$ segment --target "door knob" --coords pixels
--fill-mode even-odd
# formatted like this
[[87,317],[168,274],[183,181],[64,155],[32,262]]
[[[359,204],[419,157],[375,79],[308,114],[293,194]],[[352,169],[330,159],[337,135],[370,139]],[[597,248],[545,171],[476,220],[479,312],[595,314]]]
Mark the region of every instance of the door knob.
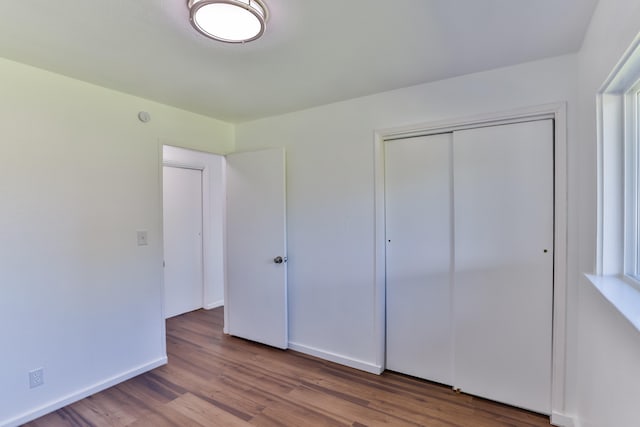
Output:
[[282,264],[284,261],[283,257],[279,256],[275,257],[273,261],[274,261],[274,263],[278,264]]

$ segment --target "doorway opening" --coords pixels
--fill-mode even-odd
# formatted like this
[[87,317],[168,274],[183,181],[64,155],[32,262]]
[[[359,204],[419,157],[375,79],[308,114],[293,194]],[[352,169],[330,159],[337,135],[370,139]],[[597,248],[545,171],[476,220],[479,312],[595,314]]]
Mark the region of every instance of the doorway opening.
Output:
[[224,305],[225,263],[224,219],[225,199],[224,171],[225,163],[224,156],[166,145],[162,146],[163,198],[169,196],[169,200],[163,200],[163,211],[165,267],[164,296],[172,300],[163,302],[164,318],[169,317],[199,308],[211,309]]

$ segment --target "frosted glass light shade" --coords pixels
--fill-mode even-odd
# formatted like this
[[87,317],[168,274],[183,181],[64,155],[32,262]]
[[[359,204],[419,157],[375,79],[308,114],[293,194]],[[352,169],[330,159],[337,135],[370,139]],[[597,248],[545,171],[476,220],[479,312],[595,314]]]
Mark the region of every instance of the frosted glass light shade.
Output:
[[217,40],[230,43],[243,43],[257,39],[264,33],[267,16],[267,9],[261,1],[255,0],[188,0],[188,5],[191,23],[195,29],[207,37]]

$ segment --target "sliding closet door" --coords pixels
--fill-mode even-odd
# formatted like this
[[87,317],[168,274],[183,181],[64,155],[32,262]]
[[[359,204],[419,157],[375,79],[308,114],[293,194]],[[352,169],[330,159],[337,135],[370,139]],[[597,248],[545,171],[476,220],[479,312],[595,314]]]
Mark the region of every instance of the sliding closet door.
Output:
[[451,134],[441,134],[386,142],[386,186],[387,296],[387,356],[386,365],[388,369],[451,385],[451,331],[450,290],[451,262]]
[[454,385],[465,392],[543,413],[550,413],[553,262],[553,122],[549,120],[481,128],[454,132],[453,150],[455,230],[454,317],[455,376]]

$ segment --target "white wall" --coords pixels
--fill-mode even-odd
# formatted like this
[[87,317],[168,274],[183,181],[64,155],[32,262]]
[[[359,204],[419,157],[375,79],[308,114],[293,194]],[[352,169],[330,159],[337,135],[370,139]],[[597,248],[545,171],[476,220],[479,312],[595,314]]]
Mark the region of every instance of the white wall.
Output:
[[[236,129],[237,150],[248,150],[266,147],[285,146],[287,154],[287,161],[290,340],[295,348],[355,366],[374,369],[378,366],[374,316],[375,311],[374,290],[374,130],[509,110],[560,101],[569,101],[569,123],[573,123],[576,82],[575,56],[565,56],[403,89],[238,125]],[[575,154],[574,140],[569,139],[569,155]],[[570,176],[575,173],[575,164],[570,162]],[[571,249],[576,250],[575,242],[570,242]]]
[[[627,322],[583,277],[579,275],[579,318],[577,386],[575,392],[575,409],[579,416],[582,427],[614,426],[619,427],[640,425],[640,416],[637,399],[640,394],[640,333]],[[596,93],[634,38],[640,31],[640,3],[634,0],[601,0],[593,17],[579,57],[579,157],[580,163],[579,188],[580,208],[579,223],[580,272],[595,272],[596,234]]]
[[[138,372],[164,362],[164,320],[161,313],[162,290],[161,141],[203,150],[225,152],[233,150],[233,127],[225,123],[4,60],[0,60],[0,79],[3,83],[0,99],[0,192],[2,199],[0,214],[0,316],[2,350],[0,356],[0,425],[14,425]],[[30,390],[27,371],[44,367],[44,386]],[[136,230],[149,230],[149,247],[136,247]],[[149,111],[153,120],[146,125],[138,121],[137,112],[141,110]]]

